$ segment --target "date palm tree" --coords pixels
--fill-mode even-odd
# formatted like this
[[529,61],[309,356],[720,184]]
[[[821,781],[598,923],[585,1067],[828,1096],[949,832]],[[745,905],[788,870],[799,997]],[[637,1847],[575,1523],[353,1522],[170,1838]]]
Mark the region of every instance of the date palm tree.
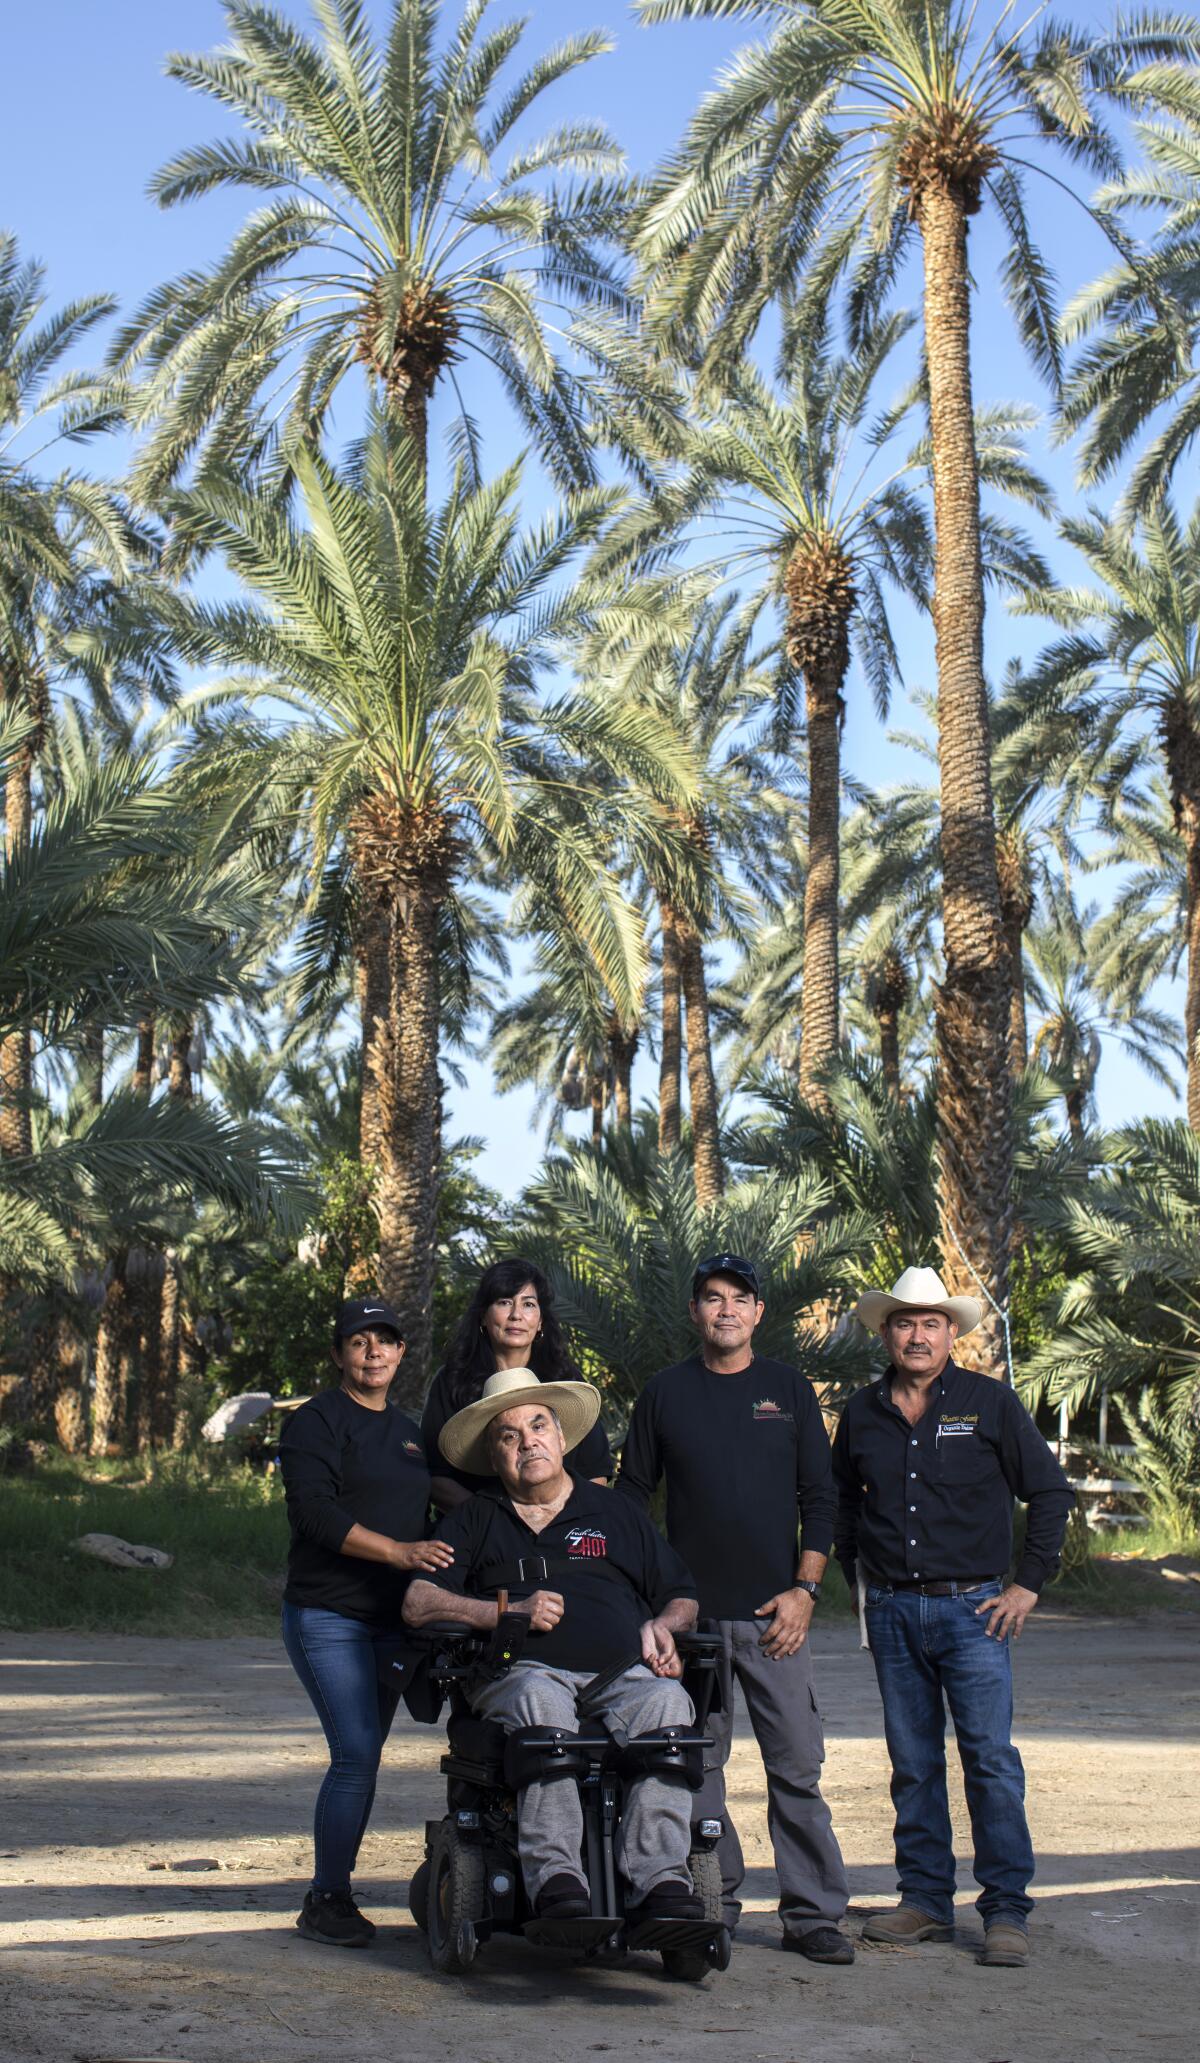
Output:
[[310,900],[317,902],[334,878],[349,884],[347,920],[357,967],[364,1042],[363,1157],[377,1164],[380,1284],[405,1317],[414,1396],[427,1376],[437,1190],[438,1065],[443,1025],[438,963],[441,915],[458,882],[493,866],[502,878],[533,877],[568,908],[614,999],[623,1006],[639,995],[645,959],[640,926],[607,862],[624,804],[618,793],[606,801],[598,836],[590,841],[578,791],[580,769],[597,759],[678,801],[690,793],[684,756],[638,712],[582,694],[537,695],[538,671],[557,641],[580,633],[582,602],[563,577],[574,552],[594,537],[613,505],[610,494],[592,489],[525,534],[513,510],[518,468],[485,486],[469,487],[460,468],[441,508],[427,509],[423,471],[402,423],[382,416],[343,470],[307,451],[295,459],[307,527],[242,485],[205,483],[177,500],[176,517],[188,537],[222,552],[250,599],[225,606],[179,601],[176,631],[188,656],[234,672],[196,698],[198,708],[233,701],[229,766],[237,768],[240,705],[248,699],[287,704],[300,720],[252,753],[253,778],[291,794],[305,830]]
[[[243,940],[254,932],[265,903],[264,885],[252,866],[209,872],[194,863],[202,829],[182,806],[178,786],[137,753],[70,751],[53,792],[0,861],[0,1034],[34,1030],[48,1050],[79,1054],[94,1028],[132,1028],[150,996],[162,1010],[195,1010],[204,999],[235,994],[243,977]],[[155,1212],[205,1193],[253,1215],[286,1205],[290,1182],[286,1159],[251,1126],[230,1123],[195,1099],[185,1110],[169,1098],[150,1102],[132,1087],[97,1100],[91,1089],[69,1125],[52,1118],[27,1152],[7,1156],[0,1167],[0,1274],[33,1286],[73,1280],[83,1240],[106,1239],[118,1216],[131,1237],[143,1236]],[[25,749],[25,724],[13,718],[0,729],[0,774]]]
[[1063,628],[1064,636],[1048,648],[1029,675],[1030,693],[1052,717],[1072,723],[1080,755],[1107,749],[1124,734],[1138,753],[1147,725],[1151,726],[1168,782],[1174,827],[1182,843],[1186,880],[1186,994],[1184,1011],[1188,1123],[1200,1130],[1200,503],[1185,524],[1167,499],[1160,499],[1140,520],[1135,533],[1097,513],[1063,523],[1063,534],[1095,574],[1097,585],[1050,589],[1035,606]]
[[[34,771],[49,715],[56,647],[68,627],[79,630],[79,590],[95,567],[82,564],[89,553],[107,555],[109,567],[125,565],[128,540],[115,498],[107,490],[68,469],[49,477],[38,463],[68,432],[79,437],[110,419],[98,405],[96,381],[84,371],[64,371],[63,362],[116,306],[105,296],[91,296],[47,314],[43,267],[22,259],[15,238],[0,233],[0,714],[26,715],[22,747],[8,755],[4,795],[4,842],[11,851],[27,837],[32,820]],[[0,1153],[29,1154],[32,1063],[29,1029],[15,1029],[0,1041]]]
[[863,1342],[829,1342],[804,1316],[839,1287],[848,1291],[869,1246],[870,1226],[863,1216],[833,1212],[829,1187],[815,1169],[796,1179],[772,1176],[738,1183],[708,1205],[701,1205],[682,1156],[658,1157],[649,1129],[636,1134],[608,1134],[600,1147],[578,1146],[568,1155],[555,1156],[522,1200],[518,1226],[521,1249],[539,1262],[554,1284],[557,1307],[585,1366],[602,1387],[615,1430],[621,1428],[651,1373],[693,1351],[696,1337],[687,1313],[696,1254],[724,1246],[754,1255],[764,1284],[767,1312],[756,1340],[762,1352],[782,1354],[824,1383],[857,1382],[871,1365]]
[[1069,1279],[1043,1343],[1027,1371],[1028,1388],[1077,1413],[1106,1390],[1120,1400],[1123,1417],[1133,1426],[1140,1405],[1150,1404],[1194,1440],[1200,1380],[1200,1331],[1196,1318],[1200,1280],[1200,1140],[1185,1122],[1152,1120],[1127,1127],[1107,1138],[1104,1165],[1082,1191],[1042,1198],[1040,1216],[1065,1249]]
[[[692,531],[709,564],[724,577],[760,574],[759,601],[776,605],[782,618],[784,659],[778,715],[789,729],[796,717],[796,684],[802,684],[807,746],[807,867],[804,888],[804,978],[800,999],[800,1072],[807,1095],[819,1098],[821,1077],[838,1048],[841,800],[840,741],[852,654],[869,683],[881,719],[900,673],[888,611],[889,588],[927,607],[933,544],[922,494],[931,458],[927,436],[897,449],[897,432],[922,397],[919,385],[873,416],[881,374],[913,325],[911,317],[895,314],[872,323],[849,355],[833,350],[827,326],[798,321],[789,328],[782,354],[785,378],[777,389],[747,364],[736,369],[718,410],[698,412],[686,473],[659,490],[647,526]],[[1020,441],[1028,413],[1009,407],[990,411],[977,421],[976,450],[981,477],[1048,513],[1050,494],[1025,461]],[[1046,569],[1024,539],[1004,523],[984,515],[985,570],[994,581],[1019,588],[1045,584]]]
[[486,28],[488,0],[469,0],[439,53],[439,0],[392,0],[385,38],[377,42],[363,0],[315,0],[316,36],[257,0],[224,0],[230,42],[212,54],[171,56],[167,73],[240,118],[245,134],[181,151],[156,177],[151,191],[163,207],[234,189],[264,197],[216,265],[178,276],[156,290],[123,328],[113,349],[115,370],[138,381],[132,406],[151,432],[134,466],[138,488],[152,498],[194,457],[244,465],[314,438],[346,376],[359,365],[406,431],[423,466],[430,399],[464,353],[475,352],[493,367],[527,431],[560,483],[577,485],[592,477],[592,456],[583,433],[579,383],[551,342],[573,300],[621,306],[620,282],[597,248],[621,219],[620,154],[598,121],[568,122],[537,140],[518,142],[513,132],[546,91],[610,46],[598,33],[571,36],[506,85],[500,77],[522,38],[523,21]]
[[[776,829],[787,808],[788,767],[770,747],[775,654],[754,647],[755,610],[741,608],[738,595],[707,596],[694,575],[676,581],[655,574],[626,588],[616,609],[605,613],[580,659],[582,677],[629,701],[656,727],[679,738],[697,772],[693,803],[658,828],[658,847],[645,840],[638,858],[658,909],[661,969],[659,1147],[664,1154],[679,1150],[682,1136],[682,1071],[686,1054],[694,1178],[700,1206],[712,1203],[724,1188],[719,1105],[705,945],[718,929],[744,937],[751,908],[744,884],[762,890],[776,867]],[[657,519],[637,506],[610,531],[598,561],[619,576],[632,538],[644,550],[647,526]]]
[[[1041,1019],[1032,1041],[1031,1058],[1060,1082],[1072,1138],[1081,1143],[1106,1040],[1134,1059],[1154,1081],[1176,1093],[1175,1075],[1169,1063],[1181,1059],[1177,1022],[1150,1005],[1141,984],[1111,979],[1119,955],[1110,924],[1103,936],[1103,955],[1097,951],[1098,913],[1095,904],[1080,911],[1068,887],[1062,885],[1046,899],[1039,920],[1030,927],[1026,943],[1030,963],[1029,996]],[[1098,978],[1101,960],[1110,972],[1107,994]]]
[[1049,268],[1033,240],[1025,204],[1025,133],[1109,174],[1117,152],[1099,117],[1103,96],[1144,105],[1164,64],[1190,59],[1197,41],[1191,25],[1133,16],[1108,38],[1001,7],[987,20],[964,0],[640,0],[643,20],[744,16],[773,24],[768,40],[739,54],[693,118],[682,145],[653,182],[639,219],[650,320],[700,350],[711,377],[736,364],[768,303],[800,292],[806,266],[815,267],[817,293],[826,291],[843,266],[861,258],[852,303],[860,318],[874,309],[915,236],[924,270],[923,328],[929,392],[935,531],[934,601],[942,803],[945,972],[937,1000],[938,1115],[943,1269],[956,1290],[987,1292],[981,1354],[999,1366],[1000,1326],[993,1307],[1006,1305],[1012,1222],[1009,967],[997,874],[983,645],[984,577],[972,399],[969,219],[990,200],[1009,237],[1000,280],[1036,364],[1057,381],[1061,358]]
[[[1145,432],[1150,439],[1138,456],[1121,501],[1130,515],[1146,510],[1168,488],[1200,431],[1200,118],[1190,92],[1178,93],[1163,81],[1166,117],[1134,123],[1133,136],[1142,160],[1105,185],[1093,205],[1121,230],[1121,253],[1106,273],[1073,299],[1062,315],[1062,335],[1068,345],[1090,338],[1064,383],[1059,415],[1065,435],[1082,431],[1078,459],[1079,482],[1091,490],[1108,480]],[[1156,217],[1152,241],[1139,245],[1128,232],[1127,217],[1136,211]],[[1159,410],[1167,411],[1156,428],[1153,421]]]

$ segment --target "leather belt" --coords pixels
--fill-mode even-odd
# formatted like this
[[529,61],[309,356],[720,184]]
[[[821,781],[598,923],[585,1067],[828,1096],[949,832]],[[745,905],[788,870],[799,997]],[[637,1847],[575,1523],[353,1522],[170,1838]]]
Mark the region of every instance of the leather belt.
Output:
[[915,1592],[925,1596],[954,1596],[962,1592],[975,1589],[999,1580],[990,1576],[969,1576],[961,1579],[926,1582],[914,1579],[897,1580],[886,1586],[895,1591]]

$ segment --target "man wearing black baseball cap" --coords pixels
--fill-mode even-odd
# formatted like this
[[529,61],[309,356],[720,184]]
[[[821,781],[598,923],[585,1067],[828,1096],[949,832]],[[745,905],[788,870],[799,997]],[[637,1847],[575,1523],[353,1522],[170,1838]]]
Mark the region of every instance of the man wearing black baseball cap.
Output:
[[724,1768],[731,1747],[734,1686],[740,1684],[764,1761],[770,1826],[779,1880],[783,1946],[821,1963],[852,1963],[855,1951],[838,1926],[848,1903],[845,1870],[819,1783],[824,1744],[811,1673],[807,1635],[833,1536],[834,1499],[829,1442],[811,1384],[797,1369],[755,1354],[752,1338],[765,1310],[757,1268],[748,1258],[726,1250],[703,1259],[694,1271],[690,1314],[700,1336],[698,1352],[651,1378],[634,1408],[616,1486],[647,1504],[664,1474],[667,1488],[666,1536],[698,1580],[701,1622],[722,1635],[722,1709],[706,1722],[714,1740],[711,1769],[696,1808],[726,1820],[720,1850],[726,1925],[737,1927],[743,1854],[724,1799]]

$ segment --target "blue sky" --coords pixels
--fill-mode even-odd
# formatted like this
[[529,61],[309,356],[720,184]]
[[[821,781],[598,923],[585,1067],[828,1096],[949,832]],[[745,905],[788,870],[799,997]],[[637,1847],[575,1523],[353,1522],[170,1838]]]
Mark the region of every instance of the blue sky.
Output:
[[[185,144],[212,138],[222,127],[216,107],[163,76],[165,51],[210,49],[223,38],[224,16],[216,0],[45,0],[7,11],[4,38],[9,85],[0,137],[0,222],[18,233],[24,253],[45,261],[51,305],[93,290],[114,292],[125,312],[170,274],[217,256],[246,210],[237,196],[219,197],[163,213],[146,196],[146,184],[158,164]],[[572,31],[609,28],[617,48],[550,95],[531,133],[573,113],[601,117],[617,135],[633,167],[648,168],[678,139],[690,112],[729,53],[751,38],[750,24],[704,23],[643,30],[617,0],[539,0],[522,47],[527,58]],[[1001,243],[986,214],[972,229],[976,401],[1018,398],[1042,406],[1046,398],[1021,352],[996,285]],[[481,1174],[508,1195],[518,1188],[541,1152],[529,1095],[496,1096],[485,1064],[469,1064],[467,1089],[452,1096],[454,1127],[488,1137]],[[1033,192],[1040,234],[1068,294],[1104,269],[1106,248],[1082,210],[1044,180]],[[863,683],[852,683],[843,749],[846,769],[878,786],[913,775],[920,763],[886,742]],[[1112,1047],[1099,1070],[1102,1121],[1114,1125],[1139,1114],[1177,1112],[1179,1105]],[[987,664],[994,680],[1012,655],[1032,655],[1045,635],[1038,624],[1014,621],[993,601],[987,625]],[[478,386],[468,396],[484,428],[489,465],[498,470],[516,450],[513,424],[495,395]],[[934,687],[931,638],[926,623],[910,614],[900,618],[906,686],[915,691]],[[1070,453],[1052,450],[1039,434],[1031,450],[1065,507],[1075,507]],[[1058,575],[1077,577],[1069,555],[1046,527],[1028,523]],[[890,720],[899,729],[923,727],[900,697]],[[550,491],[533,473],[527,493],[532,516]],[[1099,10],[1076,6],[1063,11],[1094,23]],[[916,301],[916,278],[902,284],[899,301]],[[1159,1001],[1179,1015],[1182,997],[1170,990]],[[634,1086],[649,1093],[651,1076],[643,1062]],[[521,11],[501,4],[498,20]]]

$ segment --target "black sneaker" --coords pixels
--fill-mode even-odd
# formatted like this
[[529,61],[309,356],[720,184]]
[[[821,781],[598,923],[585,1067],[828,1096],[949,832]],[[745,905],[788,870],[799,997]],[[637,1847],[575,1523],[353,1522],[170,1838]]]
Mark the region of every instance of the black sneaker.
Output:
[[303,1908],[296,1921],[297,1930],[306,1938],[323,1944],[354,1948],[366,1946],[373,1940],[377,1929],[360,1911],[349,1893],[332,1892],[320,1893],[310,1890],[305,1897]]
[[591,1912],[591,1897],[587,1885],[566,1871],[551,1876],[543,1885],[536,1899],[536,1913],[539,1918],[550,1920],[564,1920],[588,1917]]
[[658,1883],[650,1890],[641,1905],[626,1913],[627,1921],[631,1926],[654,1920],[704,1920],[705,1908],[702,1900],[691,1887],[672,1880],[665,1880]]
[[784,1951],[799,1953],[814,1962],[833,1965],[848,1965],[854,1962],[854,1949],[850,1940],[834,1925],[822,1925],[801,1934],[785,1931],[781,1945]]

